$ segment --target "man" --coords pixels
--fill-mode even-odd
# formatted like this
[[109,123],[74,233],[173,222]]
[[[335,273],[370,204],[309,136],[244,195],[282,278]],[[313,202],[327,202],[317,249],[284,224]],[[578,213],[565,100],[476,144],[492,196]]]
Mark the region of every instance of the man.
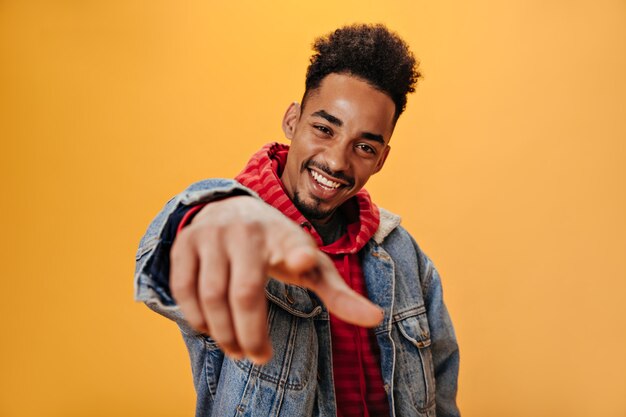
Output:
[[459,416],[455,401],[458,369],[458,349],[452,325],[443,301],[439,277],[431,262],[399,224],[400,218],[375,206],[362,186],[383,167],[390,150],[389,143],[393,130],[419,75],[416,62],[404,41],[381,25],[346,26],[316,41],[306,79],[306,90],[301,104],[291,103],[283,119],[283,130],[292,145],[269,144],[255,154],[236,180],[213,179],[197,183],[169,202],[149,228],[137,251],[136,298],[179,324],[190,354],[199,416]]

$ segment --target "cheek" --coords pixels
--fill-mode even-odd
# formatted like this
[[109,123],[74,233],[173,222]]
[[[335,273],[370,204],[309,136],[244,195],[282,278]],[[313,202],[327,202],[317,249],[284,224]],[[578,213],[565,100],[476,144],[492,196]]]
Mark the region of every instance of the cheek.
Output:
[[309,137],[308,139],[305,134],[299,134],[298,136],[293,138],[291,141],[289,155],[295,154],[297,158],[301,158],[305,157],[312,145],[312,141]]
[[378,159],[374,159],[372,160],[368,160],[363,162],[359,167],[355,168],[355,174],[366,180],[372,175],[376,172],[376,169],[378,165]]
[[364,172],[356,171],[354,174],[355,184],[358,188],[362,187],[368,180],[369,179],[369,175],[368,174]]

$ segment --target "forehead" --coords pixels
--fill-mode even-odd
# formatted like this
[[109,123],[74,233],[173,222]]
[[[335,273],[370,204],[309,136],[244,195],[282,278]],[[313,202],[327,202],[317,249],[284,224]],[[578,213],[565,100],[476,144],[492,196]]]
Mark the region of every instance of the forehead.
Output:
[[375,88],[362,79],[346,74],[339,74],[333,73],[325,77],[318,88],[307,95],[306,101],[303,105],[303,117],[309,117],[318,111],[322,110],[341,120],[346,128],[382,134],[387,142],[393,130],[395,110],[395,104],[387,94]]

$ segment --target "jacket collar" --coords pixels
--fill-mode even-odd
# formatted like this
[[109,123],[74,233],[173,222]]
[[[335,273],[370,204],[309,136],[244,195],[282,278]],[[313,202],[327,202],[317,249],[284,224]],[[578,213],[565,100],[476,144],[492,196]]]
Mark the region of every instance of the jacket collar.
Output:
[[401,217],[383,208],[379,208],[380,216],[380,221],[379,226],[372,238],[376,243],[380,245],[389,234],[400,225],[401,221]]

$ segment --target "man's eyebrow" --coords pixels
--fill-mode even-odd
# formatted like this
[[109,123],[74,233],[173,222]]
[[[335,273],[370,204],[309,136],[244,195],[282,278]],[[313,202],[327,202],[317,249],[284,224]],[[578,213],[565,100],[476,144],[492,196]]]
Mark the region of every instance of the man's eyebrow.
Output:
[[[328,113],[324,110],[320,110],[313,113],[312,112],[312,116],[320,117],[326,120],[333,125],[341,127],[343,125],[343,121],[336,117]],[[380,143],[381,145],[385,145],[385,142],[383,136],[379,134],[375,134],[370,132],[363,132],[361,135],[362,138],[374,141]]]
[[323,118],[333,125],[339,126],[339,127],[343,125],[343,122],[338,118],[328,113],[324,110],[320,110],[313,113],[312,112],[312,116],[317,116]]
[[364,132],[360,135],[365,139],[374,140],[372,141],[378,142],[382,145],[385,145],[385,142],[383,136],[381,135],[368,132]]

